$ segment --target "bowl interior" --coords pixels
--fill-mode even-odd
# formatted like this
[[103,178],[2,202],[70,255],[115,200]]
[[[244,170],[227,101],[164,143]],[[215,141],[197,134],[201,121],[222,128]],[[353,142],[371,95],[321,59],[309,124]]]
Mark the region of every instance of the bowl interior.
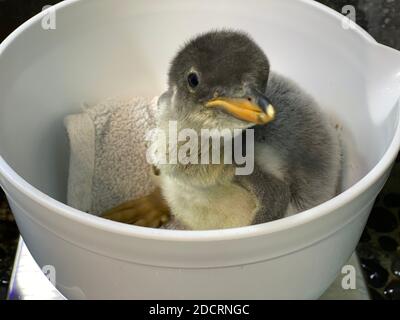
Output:
[[142,0],[134,1],[88,0],[84,1],[69,1],[60,5],[55,13],[56,30],[42,29],[42,16],[28,23],[3,44],[0,60],[0,154],[15,171],[31,184],[57,200],[65,201],[69,155],[68,145],[62,121],[65,116],[79,111],[82,103],[91,103],[119,94],[151,96],[160,94],[165,88],[168,65],[175,52],[184,41],[200,32],[222,27],[246,30],[265,51],[270,60],[272,69],[293,79],[312,95],[338,126],[338,131],[344,142],[345,156],[343,188],[348,188],[366,174],[381,158],[392,140],[398,119],[392,112],[397,112],[393,105],[387,106],[392,111],[377,119],[375,112],[380,106],[372,103],[377,88],[368,85],[369,69],[364,66],[370,62],[365,52],[369,42],[355,30],[344,29],[332,15],[299,1],[217,1],[206,0],[200,2],[171,0],[167,2],[160,0],[149,2]]

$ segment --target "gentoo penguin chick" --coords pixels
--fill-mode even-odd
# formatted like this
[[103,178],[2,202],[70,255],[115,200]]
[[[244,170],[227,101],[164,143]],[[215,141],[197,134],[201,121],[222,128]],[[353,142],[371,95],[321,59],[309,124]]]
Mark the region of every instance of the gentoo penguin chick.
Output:
[[269,61],[258,45],[245,33],[225,30],[208,32],[192,39],[179,51],[173,60],[169,71],[168,90],[159,99],[160,112],[158,122],[159,129],[167,129],[170,121],[176,121],[178,130],[190,128],[201,136],[201,129],[238,130],[254,129],[254,167],[250,174],[236,175],[237,163],[203,164],[162,164],[158,166],[160,171],[160,188],[147,197],[126,203],[105,213],[106,218],[140,225],[157,226],[166,221],[169,207],[172,218],[167,227],[197,230],[238,227],[271,221],[313,207],[335,196],[338,186],[340,172],[341,154],[337,134],[313,99],[292,81],[270,71]]

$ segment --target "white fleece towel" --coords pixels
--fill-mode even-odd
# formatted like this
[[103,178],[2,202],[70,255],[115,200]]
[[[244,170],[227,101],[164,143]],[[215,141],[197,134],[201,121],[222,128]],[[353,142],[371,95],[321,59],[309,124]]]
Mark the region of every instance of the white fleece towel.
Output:
[[70,160],[67,201],[69,206],[97,215],[123,202],[143,196],[152,191],[154,187],[151,175],[151,166],[146,159],[146,143],[145,136],[148,131],[156,126],[157,97],[152,99],[141,98],[123,99],[110,99],[91,107],[83,107],[83,113],[66,116],[64,120],[70,143]]

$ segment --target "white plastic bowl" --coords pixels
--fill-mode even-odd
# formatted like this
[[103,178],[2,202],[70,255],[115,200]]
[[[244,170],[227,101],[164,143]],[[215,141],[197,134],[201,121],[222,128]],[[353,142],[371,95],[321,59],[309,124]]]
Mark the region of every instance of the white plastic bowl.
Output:
[[[62,2],[56,6],[56,30],[43,30],[41,22],[45,11],[23,24],[0,45],[0,183],[6,193],[24,240],[39,265],[53,265],[56,269],[57,288],[69,298],[317,298],[326,290],[355,248],[375,198],[385,181],[399,148],[400,140],[399,112],[400,80],[400,53],[377,43],[359,27],[348,29],[342,27],[342,16],[319,4],[309,1],[269,0],[225,1],[183,1],[80,0]],[[324,108],[339,120],[346,147],[344,182],[345,191],[333,199],[319,206],[291,217],[265,224],[241,228],[211,231],[176,231],[142,228],[108,221],[79,211],[65,205],[68,147],[62,123],[63,116],[78,111],[82,101],[95,101],[124,91],[134,95],[158,95],[164,88],[168,63],[181,43],[196,33],[218,27],[231,27],[248,31],[264,49],[271,61],[273,69],[294,79],[313,95]]]

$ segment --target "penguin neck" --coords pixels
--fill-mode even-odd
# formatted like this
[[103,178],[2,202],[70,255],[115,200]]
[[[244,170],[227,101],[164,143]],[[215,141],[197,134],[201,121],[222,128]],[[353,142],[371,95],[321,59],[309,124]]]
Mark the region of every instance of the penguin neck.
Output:
[[156,142],[160,145],[164,145],[164,149],[166,156],[166,163],[159,166],[162,173],[168,175],[173,178],[201,187],[202,186],[206,187],[212,185],[230,182],[234,176],[235,165],[232,159],[232,144],[227,149],[224,145],[232,143],[232,139],[207,135],[201,128],[193,126],[189,128],[184,121],[177,120],[159,121],[159,127],[163,133],[162,138]]

